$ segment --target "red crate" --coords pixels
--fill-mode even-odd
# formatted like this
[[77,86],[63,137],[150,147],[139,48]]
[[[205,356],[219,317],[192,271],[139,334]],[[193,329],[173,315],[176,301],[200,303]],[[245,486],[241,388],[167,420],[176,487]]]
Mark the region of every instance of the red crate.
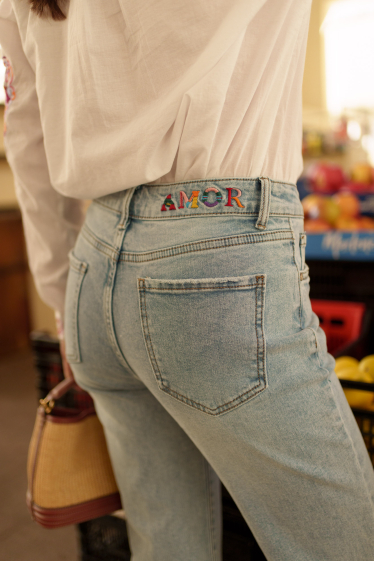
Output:
[[352,302],[347,302],[323,300],[316,300],[312,299],[311,302],[313,310],[319,318],[321,327],[326,334],[328,351],[336,357],[345,347],[359,339],[362,332],[363,322],[366,309],[365,304]]
[[[367,344],[372,315],[370,310],[367,310],[365,305],[361,303],[346,302],[311,299],[312,310],[319,316],[320,324],[326,333],[328,351],[335,357],[344,355],[354,357],[360,360],[366,355],[372,353]],[[374,467],[374,410],[352,408],[355,417],[361,432]],[[343,387],[347,388],[374,392],[374,384],[355,381],[340,380]]]

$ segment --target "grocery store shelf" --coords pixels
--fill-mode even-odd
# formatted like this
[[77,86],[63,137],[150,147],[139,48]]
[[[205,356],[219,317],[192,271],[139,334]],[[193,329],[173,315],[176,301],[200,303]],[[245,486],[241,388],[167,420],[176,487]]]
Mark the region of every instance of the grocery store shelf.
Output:
[[374,261],[374,232],[366,232],[362,231],[356,232],[348,232],[333,230],[318,234],[312,233],[308,234],[306,250],[306,259],[311,260],[315,259],[322,260],[368,261]]

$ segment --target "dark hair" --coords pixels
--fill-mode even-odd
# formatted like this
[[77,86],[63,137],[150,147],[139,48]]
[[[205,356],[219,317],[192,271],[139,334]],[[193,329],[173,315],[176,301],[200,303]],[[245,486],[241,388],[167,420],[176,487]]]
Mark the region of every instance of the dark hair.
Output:
[[62,3],[61,0],[29,0],[31,5],[31,10],[39,16],[44,17],[51,16],[55,20],[62,20],[66,19],[66,16],[61,9],[60,4]]

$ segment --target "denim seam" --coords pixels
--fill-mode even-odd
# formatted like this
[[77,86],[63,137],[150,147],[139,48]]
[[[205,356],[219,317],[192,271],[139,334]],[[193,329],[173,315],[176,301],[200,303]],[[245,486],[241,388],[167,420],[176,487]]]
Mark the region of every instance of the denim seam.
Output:
[[[113,317],[113,293],[119,260],[120,251],[113,249],[117,258],[109,262],[110,268],[104,289],[104,296],[103,301],[104,311],[104,315],[106,326],[107,335],[113,350],[120,363],[136,376],[127,361],[118,343],[114,326]],[[117,227],[117,234],[115,242],[118,247],[122,245],[129,222],[128,209],[132,196],[130,194],[125,201],[126,208],[121,214],[121,219]]]
[[259,341],[257,333],[257,323],[258,317],[257,319],[258,309],[258,303],[257,288],[255,291],[255,297],[256,323],[256,333],[257,353],[257,375],[259,382],[258,386],[262,382],[260,381],[259,368]]
[[66,353],[66,358],[76,363],[81,361],[80,349],[77,322],[78,324],[79,296],[85,275],[87,271],[88,265],[82,262],[83,267],[78,270],[72,265],[72,267],[80,276],[75,288],[73,304],[74,304],[74,319],[72,332],[74,343],[74,354]]
[[[183,254],[201,251],[206,251],[238,246],[243,245],[261,243],[270,243],[278,241],[286,241],[294,239],[288,230],[283,231],[289,235],[279,236],[274,236],[272,232],[268,232],[260,234],[251,234],[243,235],[248,241],[233,243],[233,240],[238,239],[238,236],[223,238],[219,238],[191,243],[153,251],[145,253],[139,253],[121,252],[120,259],[122,261],[133,262],[143,262],[156,260]],[[215,242],[220,242],[216,245],[212,245],[209,247],[193,248],[193,246],[213,244]],[[252,236],[258,236],[259,238],[251,241]],[[156,255],[161,254],[159,257],[151,257]],[[264,237],[269,239],[260,239]]]
[[[264,380],[265,386],[254,392],[261,384],[259,361],[258,313],[257,289],[260,287],[263,293],[265,287],[264,276],[256,276],[257,283],[255,292],[256,304],[256,329],[257,351],[257,374],[259,383],[233,399],[213,409],[199,403],[163,385],[164,382],[162,378],[155,354],[149,328],[148,317],[146,306],[146,299],[145,292],[149,289],[145,287],[145,279],[138,279],[138,283],[143,331],[151,364],[157,380],[161,383],[162,387],[158,386],[160,390],[191,406],[208,414],[215,416],[228,411],[249,400],[262,391],[267,387],[266,380]],[[263,297],[261,301],[260,323],[263,324],[263,315],[262,311],[263,305]],[[261,334],[263,337],[263,325],[261,325]],[[144,318],[146,323],[146,331],[144,328]],[[265,343],[263,339],[263,349],[265,349]],[[235,403],[230,407],[226,406],[232,403]],[[240,399],[245,396],[249,396],[245,399]],[[265,356],[263,356],[263,361],[265,360]],[[214,413],[218,410],[221,410],[217,413]],[[263,365],[263,372],[265,370]]]
[[71,249],[68,255],[69,267],[79,273],[85,272],[88,266],[87,263],[81,260],[77,259],[77,258],[74,254],[73,249]]
[[[190,252],[210,250],[241,245],[257,243],[264,243],[278,241],[285,241],[293,239],[292,230],[275,230],[262,233],[245,234],[237,236],[230,236],[222,238],[214,238],[175,246],[168,248],[150,251],[143,253],[120,252],[120,261],[141,262],[150,261]],[[117,261],[119,252],[115,249],[95,236],[85,224],[81,231],[82,237],[93,247],[102,253],[110,257],[113,261]],[[217,241],[219,245],[197,249],[193,249],[193,246],[212,244]],[[249,241],[232,243],[233,240],[243,238]],[[167,253],[159,257],[151,257],[148,259],[145,257],[159,254],[160,253]],[[190,250],[180,251],[184,248],[191,248]]]
[[[230,289],[234,289],[250,287],[255,287],[259,285],[255,284],[245,284],[243,285],[230,285],[222,286],[200,287],[189,287],[171,288],[167,287],[163,288],[159,287],[147,287],[147,290],[152,290],[156,291],[163,290],[168,291],[199,290],[203,290]],[[146,279],[141,279],[144,280]]]
[[[154,220],[176,220],[193,218],[203,216],[228,216],[232,215],[239,216],[258,216],[258,212],[252,212],[225,211],[221,212],[215,212],[197,213],[180,215],[176,215],[156,216],[155,217],[132,214],[129,216],[134,219],[147,220],[149,221]],[[304,215],[299,214],[270,212],[269,216],[301,218],[304,218]]]
[[[266,350],[265,345],[264,322],[264,309],[265,305],[264,300],[265,293],[264,286],[264,277],[262,276],[256,278],[261,279],[261,311],[260,309],[261,317],[260,323],[261,329],[263,347],[262,366],[262,374],[265,385],[267,387],[266,364]],[[258,342],[258,336],[257,339]],[[259,365],[259,359],[258,362]],[[257,294],[257,289],[256,292]],[[257,324],[256,327],[257,329]]]
[[[155,356],[149,328],[147,311],[146,309],[145,286],[144,279],[138,279],[138,283],[140,299],[141,317],[142,318],[143,330],[145,336],[145,340],[148,350],[148,355],[150,359],[151,365],[154,372],[157,380],[161,382],[157,361]],[[144,319],[146,323],[146,328],[144,331]]]
[[110,309],[112,305],[112,291],[114,282],[116,263],[109,261],[109,269],[104,289],[104,297],[103,299],[104,315],[107,335],[111,346],[114,351],[116,356],[118,357],[118,354],[112,332],[112,325],[111,314]]
[[121,211],[110,206],[97,199],[94,199],[92,202],[101,206],[113,212],[114,212],[119,215],[122,215],[122,213]]
[[115,262],[117,262],[120,252],[108,244],[96,237],[86,225],[84,225],[81,230],[81,234],[84,239],[93,247],[105,255],[111,258]]
[[77,272],[79,274],[84,274],[87,268],[87,264],[85,263],[83,263],[79,266],[77,266],[70,262],[70,268]]
[[104,286],[103,309],[103,316],[105,324],[106,329],[106,333],[113,353],[116,358],[122,366],[127,366],[119,355],[116,348],[115,341],[112,334],[112,324],[110,316],[109,308],[111,307],[111,298],[112,290],[111,286],[113,277],[113,269],[115,266],[112,261],[108,261],[108,265],[106,277]]
[[[284,238],[279,236],[279,238],[273,235],[278,234],[282,235],[286,234],[290,235],[292,231],[291,229],[283,230],[274,230],[262,233],[253,233],[222,237],[220,238],[214,238],[208,239],[201,241],[192,242],[175,246],[162,250],[155,250],[143,253],[137,255],[150,255],[158,251],[162,251],[179,249],[187,247],[191,247],[195,245],[217,242],[222,242],[226,240],[231,240],[243,238],[251,239],[254,238],[273,238],[268,241],[273,241],[273,239],[292,239],[292,237]],[[133,253],[127,252],[122,252],[120,253],[131,254]],[[252,240],[254,241],[250,243],[256,243],[256,240]]]
[[300,274],[300,270],[297,264],[296,255],[296,238],[292,225],[290,218],[288,218],[289,223],[291,231],[292,231],[293,243],[293,261],[295,265],[297,271],[298,281],[297,286],[298,284],[299,298],[299,318],[300,328],[302,328],[302,301],[301,290],[300,281],[301,279]]

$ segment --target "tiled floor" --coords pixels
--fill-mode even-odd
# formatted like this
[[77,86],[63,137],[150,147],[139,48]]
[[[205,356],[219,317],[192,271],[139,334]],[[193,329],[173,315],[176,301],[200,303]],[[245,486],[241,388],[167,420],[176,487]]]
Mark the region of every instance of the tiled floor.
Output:
[[26,506],[25,497],[27,484],[26,477],[26,464],[28,447],[35,419],[37,403],[37,396],[35,388],[35,373],[33,368],[31,352],[26,351],[0,359],[0,561],[79,561],[77,536],[75,527],[71,526],[65,528],[49,530],[38,526],[31,518]]

